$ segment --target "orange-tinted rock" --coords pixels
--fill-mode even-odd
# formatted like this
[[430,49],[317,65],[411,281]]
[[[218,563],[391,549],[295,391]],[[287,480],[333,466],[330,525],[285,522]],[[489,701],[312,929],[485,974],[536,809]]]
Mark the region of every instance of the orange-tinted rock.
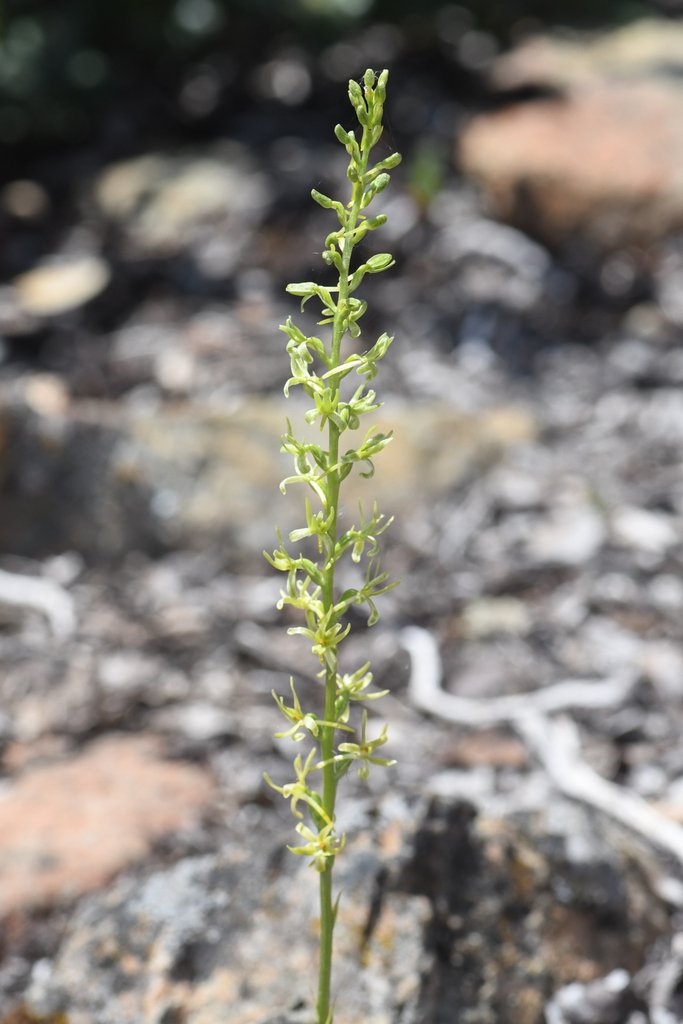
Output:
[[29,771],[4,792],[0,800],[0,918],[75,897],[103,886],[118,872],[148,854],[155,840],[188,826],[212,797],[213,786],[208,774],[198,767],[164,760],[160,743],[155,737],[119,735],[98,740],[71,759]]
[[482,185],[494,214],[520,224],[550,238],[562,238],[577,232],[585,234],[605,246],[651,240],[683,225],[683,89],[662,80],[606,81],[576,88],[563,97],[521,104],[474,118],[461,138],[460,156],[465,172]]

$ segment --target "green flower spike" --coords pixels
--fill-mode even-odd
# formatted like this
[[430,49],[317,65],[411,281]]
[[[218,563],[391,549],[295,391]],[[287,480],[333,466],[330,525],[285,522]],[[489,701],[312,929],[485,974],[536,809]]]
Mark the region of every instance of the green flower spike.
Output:
[[[291,680],[292,704],[273,694],[287,727],[275,735],[312,743],[307,757],[294,757],[294,780],[281,785],[266,781],[290,802],[300,843],[289,848],[295,853],[309,857],[320,878],[320,947],[316,1024],[334,1024],[331,985],[333,939],[337,905],[332,884],[333,864],[346,839],[334,830],[337,784],[353,763],[364,779],[372,766],[395,763],[376,754],[387,741],[386,725],[374,740],[367,737],[367,712],[360,714],[360,737],[351,721],[355,702],[381,698],[386,691],[371,691],[369,665],[349,673],[340,672],[339,650],[350,631],[349,612],[355,605],[367,606],[369,627],[378,619],[376,599],[394,586],[379,564],[379,539],[391,522],[372,502],[372,514],[366,519],[361,506],[357,525],[342,525],[344,512],[343,483],[353,473],[369,479],[374,473],[374,460],[390,442],[392,434],[364,428],[363,420],[382,406],[370,385],[394,339],[386,333],[366,344],[360,324],[368,303],[360,294],[372,277],[393,267],[392,254],[363,250],[360,260],[355,248],[386,222],[384,213],[367,213],[389,184],[391,171],[401,160],[396,152],[371,163],[371,152],[380,141],[388,72],[367,70],[360,82],[349,82],[349,98],[359,123],[356,131],[337,125],[334,132],[349,158],[347,173],[350,195],[338,201],[315,189],[311,198],[336,219],[322,251],[325,274],[337,279],[323,284],[305,280],[287,286],[288,293],[300,299],[301,307],[317,304],[322,337],[310,335],[289,317],[282,326],[290,368],[283,392],[299,387],[311,402],[303,416],[305,428],[316,427],[319,440],[311,441],[309,428],[299,438],[289,420],[281,449],[294,460],[293,472],[279,485],[283,494],[292,483],[306,488],[305,523],[289,531],[287,545],[278,533],[279,548],[266,557],[273,568],[287,576],[277,607],[291,609],[302,617],[304,624],[289,626],[288,633],[304,638],[320,665],[321,698],[318,710],[303,708]],[[359,583],[342,591],[335,570],[343,560],[359,567]],[[337,742],[344,733],[353,735],[345,742]]]

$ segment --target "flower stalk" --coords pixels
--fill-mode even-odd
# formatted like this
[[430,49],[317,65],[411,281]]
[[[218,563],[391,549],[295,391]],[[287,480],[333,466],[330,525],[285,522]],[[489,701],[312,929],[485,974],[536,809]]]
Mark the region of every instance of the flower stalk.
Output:
[[[305,624],[291,627],[288,632],[305,637],[319,662],[324,694],[321,711],[303,709],[292,678],[290,682],[291,699],[272,694],[288,726],[276,736],[311,743],[307,757],[294,757],[294,780],[282,785],[266,779],[289,802],[296,821],[297,844],[288,849],[308,858],[320,877],[320,942],[316,1024],[333,1024],[332,979],[333,938],[337,907],[333,889],[333,865],[346,840],[337,830],[335,814],[338,783],[353,765],[364,779],[372,766],[394,764],[376,753],[388,740],[386,725],[371,739],[366,704],[360,715],[360,729],[351,724],[354,704],[379,698],[387,691],[373,691],[369,663],[349,675],[340,671],[339,648],[351,628],[345,617],[352,606],[367,606],[369,626],[378,620],[375,599],[395,585],[380,568],[378,538],[391,523],[374,505],[368,517],[360,507],[357,522],[343,525],[342,483],[357,466],[365,477],[373,476],[373,460],[391,440],[391,435],[369,429],[358,444],[345,447],[347,432],[358,430],[363,417],[381,407],[369,385],[394,338],[384,334],[363,350],[360,322],[368,303],[355,295],[367,275],[383,272],[395,264],[390,253],[377,253],[357,264],[354,251],[367,235],[387,222],[383,214],[368,217],[367,208],[390,182],[389,171],[401,161],[396,152],[372,165],[369,159],[383,132],[382,123],[388,73],[367,70],[361,82],[349,82],[349,96],[360,126],[360,137],[337,124],[335,134],[349,156],[347,172],[351,195],[347,202],[334,200],[314,189],[311,196],[322,207],[335,213],[340,226],[327,236],[322,259],[337,275],[337,283],[330,286],[308,281],[287,285],[287,292],[301,298],[301,307],[314,298],[323,308],[319,326],[329,326],[328,341],[308,335],[289,317],[281,329],[286,335],[291,374],[284,387],[286,396],[295,385],[302,388],[314,405],[304,414],[307,424],[317,424],[325,439],[324,445],[297,438],[289,420],[281,448],[294,459],[295,472],[280,483],[283,494],[291,483],[305,484],[310,493],[305,502],[305,525],[294,530],[267,559],[273,567],[287,575],[278,607],[292,606],[302,614]],[[358,567],[358,585],[339,591],[336,569],[346,559]]]

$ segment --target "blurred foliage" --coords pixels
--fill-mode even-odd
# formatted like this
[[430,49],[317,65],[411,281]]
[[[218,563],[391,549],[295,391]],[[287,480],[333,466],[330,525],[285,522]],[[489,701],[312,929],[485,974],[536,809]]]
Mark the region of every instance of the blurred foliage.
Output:
[[410,155],[406,167],[408,187],[415,200],[421,208],[426,210],[434,198],[439,194],[447,174],[447,170],[450,165],[450,154],[444,146],[440,146],[434,138],[429,137],[419,141],[414,151]]
[[[243,103],[250,73],[281,48],[294,47],[314,57],[331,44],[339,42],[373,22],[391,23],[403,29],[408,39],[429,37],[429,25],[444,16],[463,15],[475,29],[493,34],[501,43],[513,38],[517,28],[563,23],[585,25],[620,22],[648,12],[648,5],[634,0],[470,0],[460,6],[440,0],[423,0],[418,11],[413,0],[147,0],[119,0],[115,5],[82,0],[7,0],[0,23],[0,146],[17,148],[108,139],[113,146],[125,136],[183,120],[183,110],[197,121],[217,110],[230,92],[233,104]],[[185,88],[187,103],[177,104]]]

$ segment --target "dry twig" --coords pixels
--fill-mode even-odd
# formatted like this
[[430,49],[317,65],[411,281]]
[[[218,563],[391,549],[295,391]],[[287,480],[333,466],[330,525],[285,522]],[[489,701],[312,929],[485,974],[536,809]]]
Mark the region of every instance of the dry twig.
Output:
[[611,708],[624,702],[636,682],[635,674],[600,680],[568,680],[531,693],[479,700],[452,695],[441,689],[442,666],[435,638],[426,629],[408,626],[401,634],[402,643],[412,659],[408,696],[419,709],[462,726],[487,727],[505,724],[514,728],[540,763],[555,787],[568,798],[578,801],[606,815],[683,865],[683,828],[665,817],[635,793],[603,778],[582,759],[579,732],[575,723],[565,715],[558,719],[550,717],[560,712]]
[[74,632],[76,623],[73,599],[61,586],[50,580],[0,570],[0,605],[36,611],[43,615],[47,620],[55,637],[62,639],[68,637]]
[[411,656],[411,670],[409,682],[409,697],[414,705],[424,711],[460,725],[485,728],[505,724],[514,725],[520,718],[532,713],[548,715],[571,710],[597,710],[619,706],[627,698],[637,681],[635,674],[625,674],[608,679],[582,680],[570,679],[532,692],[485,699],[464,698],[446,692],[441,688],[442,668],[437,644],[431,633],[421,627],[408,627],[401,632],[401,643]]

